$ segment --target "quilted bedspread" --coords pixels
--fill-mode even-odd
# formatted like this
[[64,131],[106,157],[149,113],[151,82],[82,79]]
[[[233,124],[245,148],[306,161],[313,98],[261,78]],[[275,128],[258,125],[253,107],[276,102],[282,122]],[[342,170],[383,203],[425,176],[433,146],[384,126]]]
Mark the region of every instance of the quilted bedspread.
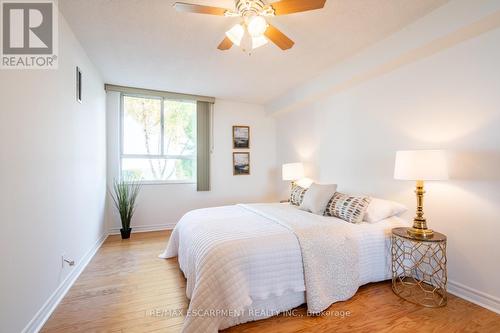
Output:
[[355,237],[351,237],[353,227],[336,219],[311,214],[283,204],[249,204],[196,210],[185,215],[175,227],[165,251],[160,258],[178,257],[180,267],[187,279],[186,295],[190,300],[189,308],[183,327],[183,333],[202,332],[216,332],[236,324],[234,317],[249,307],[255,299],[265,299],[271,296],[278,296],[290,291],[305,291],[308,311],[315,314],[329,307],[332,303],[348,299],[353,296],[360,284],[358,264],[358,246]]

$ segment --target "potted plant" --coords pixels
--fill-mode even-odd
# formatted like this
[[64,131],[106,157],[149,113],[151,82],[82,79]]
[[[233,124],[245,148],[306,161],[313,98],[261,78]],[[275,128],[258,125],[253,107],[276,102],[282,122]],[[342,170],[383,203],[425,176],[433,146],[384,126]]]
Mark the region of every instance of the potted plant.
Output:
[[141,184],[136,181],[115,180],[113,184],[113,191],[110,191],[110,194],[113,200],[114,204],[120,215],[122,226],[120,230],[122,239],[126,239],[130,238],[131,229],[130,226],[133,215],[135,211],[135,205],[136,199],[139,193],[141,188]]

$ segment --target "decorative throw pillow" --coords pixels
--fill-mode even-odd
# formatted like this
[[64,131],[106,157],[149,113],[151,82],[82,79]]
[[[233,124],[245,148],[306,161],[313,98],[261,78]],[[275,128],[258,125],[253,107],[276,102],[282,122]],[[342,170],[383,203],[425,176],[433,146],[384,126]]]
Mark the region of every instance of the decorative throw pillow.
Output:
[[305,194],[302,202],[299,209],[303,210],[319,215],[323,215],[325,211],[327,205],[330,199],[336,192],[337,186],[336,184],[326,185],[322,185],[314,183],[313,182]]
[[308,189],[297,185],[294,185],[291,190],[290,197],[290,204],[297,206],[299,206],[301,205],[305,194],[307,190]]
[[351,223],[361,223],[372,198],[366,197],[357,197],[337,192],[333,196],[327,205],[325,215],[329,216],[333,216],[344,220]]
[[407,207],[399,203],[392,201],[375,198],[372,199],[367,209],[363,220],[370,223],[374,223],[396,215],[398,215],[406,211],[407,211]]

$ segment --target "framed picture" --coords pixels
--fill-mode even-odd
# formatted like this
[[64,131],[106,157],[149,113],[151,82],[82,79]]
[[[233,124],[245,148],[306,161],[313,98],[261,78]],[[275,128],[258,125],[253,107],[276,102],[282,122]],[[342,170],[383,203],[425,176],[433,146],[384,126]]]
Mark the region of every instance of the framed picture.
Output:
[[250,127],[248,126],[233,126],[233,149],[249,149],[250,147]]
[[250,153],[248,152],[234,152],[233,155],[233,175],[250,175]]
[[82,103],[82,73],[79,67],[76,67],[76,100],[80,103]]

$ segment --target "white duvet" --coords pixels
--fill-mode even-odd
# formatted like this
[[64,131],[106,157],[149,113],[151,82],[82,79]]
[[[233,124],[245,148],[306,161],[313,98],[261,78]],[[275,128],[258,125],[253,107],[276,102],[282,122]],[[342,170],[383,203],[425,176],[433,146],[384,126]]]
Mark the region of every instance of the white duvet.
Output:
[[405,224],[398,217],[372,224],[365,223],[354,225],[335,218],[315,215],[302,211],[291,205],[275,204],[252,204],[202,209],[189,212],[179,222],[172,233],[166,251],[159,257],[164,258],[178,257],[179,265],[187,280],[186,295],[191,300],[183,329],[183,333],[200,332],[213,332],[245,322],[269,317],[293,308],[307,301],[309,311],[315,313],[326,309],[331,303],[351,297],[360,285],[390,278],[390,260],[389,237],[391,228]]

